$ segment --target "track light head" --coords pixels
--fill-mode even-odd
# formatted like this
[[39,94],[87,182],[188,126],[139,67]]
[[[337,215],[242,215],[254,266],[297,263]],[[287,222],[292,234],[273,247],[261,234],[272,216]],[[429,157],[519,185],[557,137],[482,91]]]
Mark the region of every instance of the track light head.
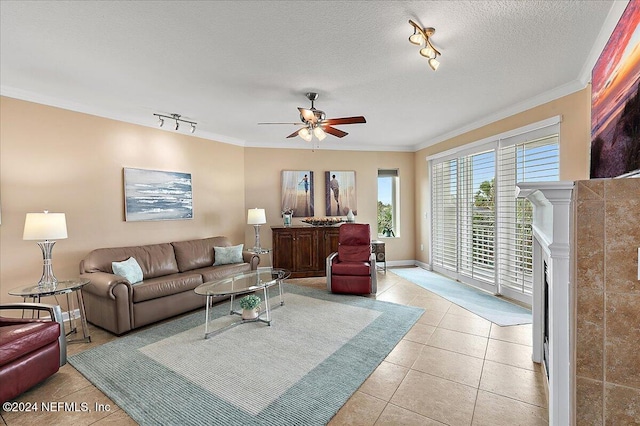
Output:
[[429,59],[431,59],[435,58],[436,55],[434,50],[428,43],[425,47],[420,50],[420,55],[421,55]]
[[179,124],[178,120],[176,120],[175,125],[175,130],[177,131],[179,128]]
[[161,117],[159,117],[158,122],[159,127],[163,127],[164,123],[164,119]]
[[413,44],[417,45],[421,45],[423,40],[423,38],[422,34],[418,33],[416,28],[414,26],[414,34],[409,37],[409,41]]
[[195,132],[196,128],[195,124],[193,123],[191,123],[190,133],[194,134],[193,133]]

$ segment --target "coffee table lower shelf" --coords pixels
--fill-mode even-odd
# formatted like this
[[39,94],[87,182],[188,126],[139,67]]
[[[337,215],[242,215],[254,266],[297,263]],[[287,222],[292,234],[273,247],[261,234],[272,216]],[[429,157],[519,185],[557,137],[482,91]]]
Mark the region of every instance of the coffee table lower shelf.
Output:
[[[261,322],[271,326],[272,319],[271,314],[272,310],[284,305],[282,282],[291,275],[288,270],[265,268],[259,268],[258,270],[239,274],[225,279],[205,283],[195,289],[196,294],[206,295],[205,324],[205,339],[220,333],[241,324],[255,322]],[[263,297],[264,309],[260,312],[256,318],[246,319],[229,324],[221,328],[210,331],[210,314],[213,297],[226,296],[230,296],[230,304],[229,315],[242,315],[242,312],[234,310],[234,302],[236,296],[257,292],[263,292]],[[276,284],[278,285],[279,297],[279,304],[272,308],[268,296],[268,289]]]
[[[281,306],[284,306],[284,301],[282,297],[282,293],[280,290],[280,303],[271,309],[268,299],[267,288],[264,289],[265,301],[265,309],[260,311],[259,315],[255,318],[249,319],[243,319],[227,325],[221,328],[209,332],[210,314],[209,312],[212,299],[212,296],[207,296],[207,306],[205,312],[205,339],[223,332],[242,324],[256,322],[261,322],[271,326],[271,311]],[[242,316],[242,311],[233,310],[234,297],[232,294],[230,303],[231,307],[229,315],[237,315]],[[262,317],[266,315],[266,319]]]

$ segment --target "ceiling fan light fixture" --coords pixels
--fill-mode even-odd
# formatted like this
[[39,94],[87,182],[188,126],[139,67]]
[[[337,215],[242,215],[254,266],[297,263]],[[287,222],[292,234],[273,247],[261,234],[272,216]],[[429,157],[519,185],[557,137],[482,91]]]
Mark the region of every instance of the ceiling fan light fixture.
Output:
[[429,64],[433,71],[436,71],[438,68],[440,63],[434,58],[428,60]]
[[313,137],[311,133],[307,127],[303,128],[298,131],[298,135],[304,140],[308,142],[312,140]]
[[324,140],[326,138],[326,134],[321,127],[315,127],[313,132],[317,139],[320,141]]

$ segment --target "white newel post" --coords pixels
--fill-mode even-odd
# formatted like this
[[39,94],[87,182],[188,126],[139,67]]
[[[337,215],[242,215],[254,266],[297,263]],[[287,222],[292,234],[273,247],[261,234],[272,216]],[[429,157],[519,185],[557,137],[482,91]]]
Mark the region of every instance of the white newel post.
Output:
[[544,323],[544,260],[547,260],[547,276],[549,287],[549,357],[547,361],[549,366],[549,425],[566,426],[572,423],[571,348],[572,303],[571,298],[571,248],[573,219],[571,202],[574,182],[556,182],[518,183],[518,197],[528,199],[533,203],[534,209],[533,226],[534,246],[533,319],[533,350],[532,359],[537,362],[542,362]]

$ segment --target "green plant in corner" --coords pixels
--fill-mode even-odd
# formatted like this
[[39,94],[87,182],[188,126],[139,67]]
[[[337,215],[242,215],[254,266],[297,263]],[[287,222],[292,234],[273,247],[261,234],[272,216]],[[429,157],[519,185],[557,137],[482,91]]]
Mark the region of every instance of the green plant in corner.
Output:
[[248,310],[249,311],[254,310],[258,307],[260,306],[262,300],[258,296],[251,294],[253,295],[248,295],[240,299],[239,303],[241,308],[244,310]]

